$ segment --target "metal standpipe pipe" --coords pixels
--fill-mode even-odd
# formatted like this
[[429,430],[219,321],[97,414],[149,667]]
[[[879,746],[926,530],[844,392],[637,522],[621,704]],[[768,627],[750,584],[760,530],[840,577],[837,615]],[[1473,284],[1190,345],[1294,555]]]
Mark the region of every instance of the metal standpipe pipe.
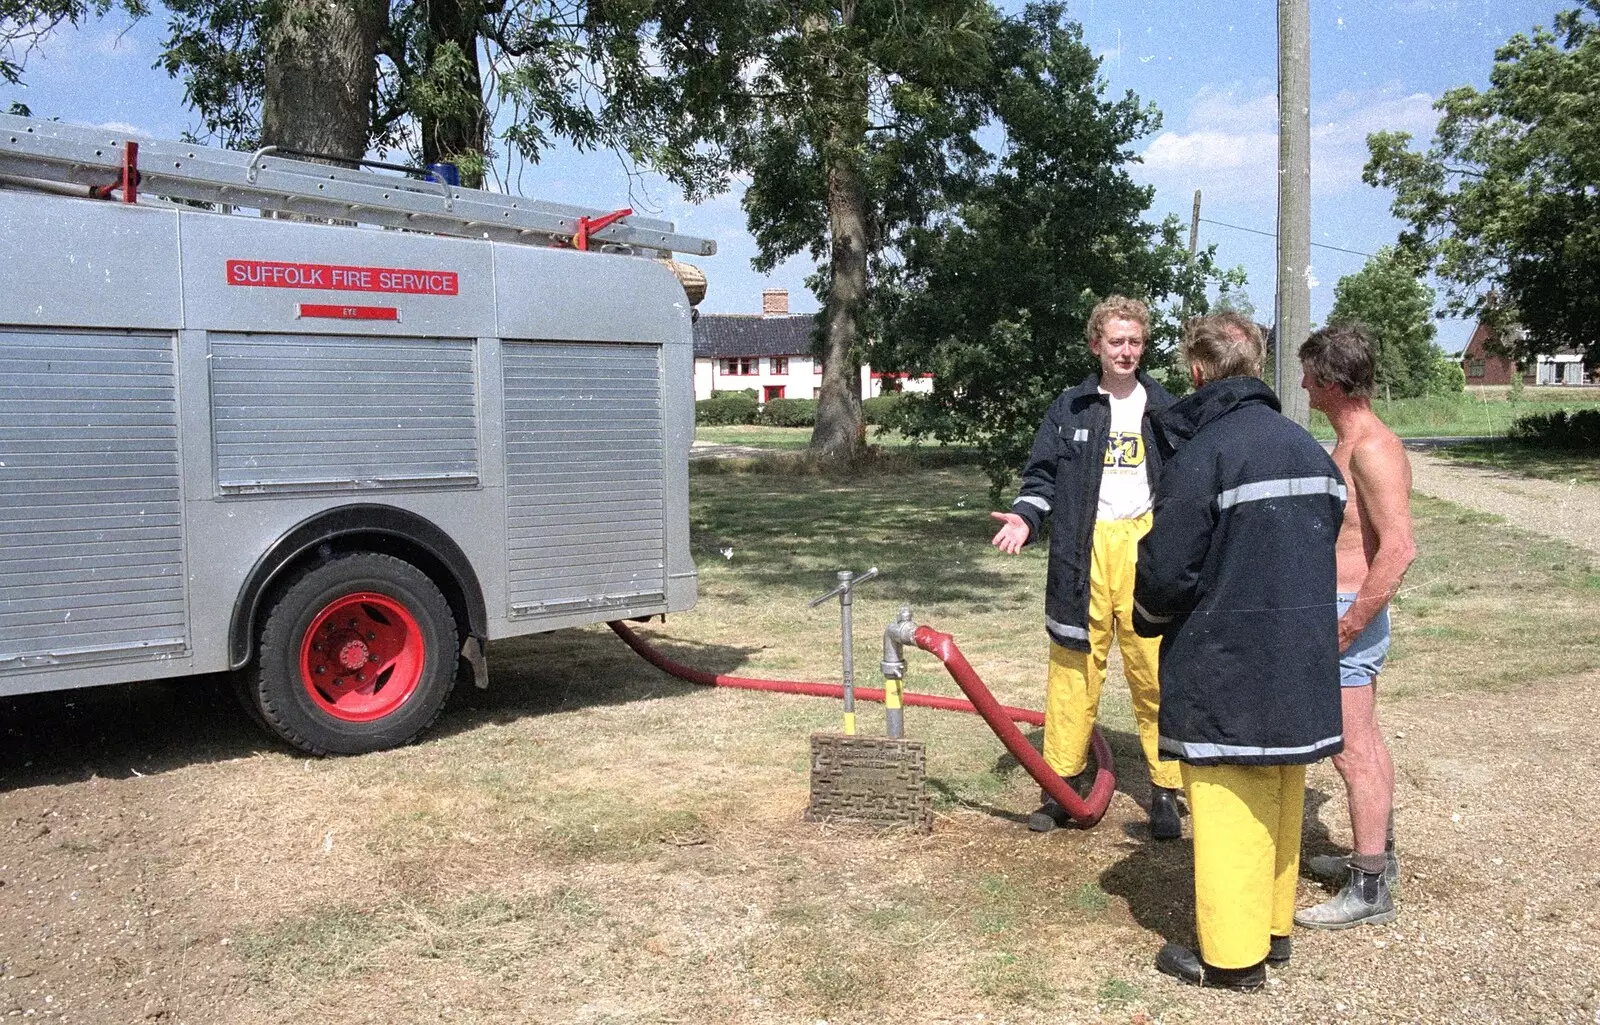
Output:
[[[886,690],[854,687],[854,698],[883,703],[899,719],[904,713],[894,707],[892,693],[904,705],[979,714],[1022,767],[1066,810],[1082,829],[1098,824],[1108,807],[1115,788],[1114,761],[1109,746],[1097,727],[1090,738],[1097,766],[1095,780],[1088,797],[1081,797],[1056,774],[1014,725],[1019,722],[1042,727],[1044,713],[1000,704],[968,663],[951,636],[914,623],[909,607],[904,609],[885,629],[882,666],[886,681]],[[672,660],[637,636],[626,624],[616,620],[608,624],[636,653],[666,673],[695,684],[839,698],[845,689],[836,684],[737,677],[697,670]],[[901,691],[905,671],[904,646],[910,643],[938,657],[969,700]],[[903,729],[903,719],[889,730]]]

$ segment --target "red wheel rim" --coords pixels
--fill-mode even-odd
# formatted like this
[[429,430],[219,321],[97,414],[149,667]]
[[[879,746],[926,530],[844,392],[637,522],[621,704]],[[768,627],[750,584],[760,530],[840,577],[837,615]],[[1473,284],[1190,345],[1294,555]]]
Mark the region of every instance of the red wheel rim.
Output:
[[387,595],[363,592],[343,596],[326,605],[317,615],[303,637],[300,654],[302,681],[309,698],[324,712],[348,722],[368,722],[388,716],[402,706],[416,690],[421,679],[427,650],[418,623],[402,604]]

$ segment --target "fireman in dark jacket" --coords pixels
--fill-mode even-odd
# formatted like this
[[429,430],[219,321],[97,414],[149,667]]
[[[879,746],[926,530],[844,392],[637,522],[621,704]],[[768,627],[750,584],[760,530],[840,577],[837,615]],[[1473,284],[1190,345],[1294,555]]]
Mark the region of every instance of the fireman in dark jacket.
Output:
[[[1159,465],[1153,449],[1150,417],[1173,402],[1170,394],[1138,367],[1148,338],[1148,308],[1140,301],[1111,295],[1092,311],[1087,326],[1088,342],[1102,369],[1056,399],[1037,434],[1019,495],[1008,512],[990,514],[1004,524],[992,543],[1011,554],[1040,537],[1047,516],[1051,526],[1046,595],[1046,629],[1051,641],[1047,682],[1044,757],[1053,770],[1086,794],[1087,754],[1113,637],[1119,640],[1133,707],[1152,782],[1150,829],[1158,840],[1182,835],[1176,796],[1182,781],[1174,763],[1161,761],[1157,752],[1158,644],[1133,632],[1132,591],[1138,541],[1149,527],[1151,502]],[[1069,821],[1061,806],[1045,794],[1043,806],[1029,818],[1030,829],[1046,832]]]
[[1198,954],[1170,943],[1158,955],[1156,967],[1185,981],[1247,990],[1265,983],[1265,964],[1288,961],[1299,855],[1305,766],[1342,750],[1334,547],[1343,516],[1345,485],[1336,465],[1307,432],[1281,415],[1275,394],[1258,379],[1262,358],[1261,332],[1244,317],[1227,312],[1190,323],[1184,349],[1197,390],[1158,415],[1155,426],[1164,466],[1154,501],[1153,525],[1140,544],[1135,591],[1135,626],[1143,635],[1160,635],[1160,751],[1180,762],[1193,825]]

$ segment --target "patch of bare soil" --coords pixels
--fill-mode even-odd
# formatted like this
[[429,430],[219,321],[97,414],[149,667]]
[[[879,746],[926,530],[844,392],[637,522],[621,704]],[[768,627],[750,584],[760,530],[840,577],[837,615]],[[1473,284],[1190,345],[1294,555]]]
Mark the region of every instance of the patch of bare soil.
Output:
[[208,902],[196,902],[179,872],[180,852],[206,840],[209,809],[173,801],[185,775],[221,771],[262,744],[215,682],[186,682],[50,694],[0,702],[0,1018],[88,1023],[228,1021],[251,987],[247,968],[231,951],[230,916]]
[[[1028,836],[1019,820],[1032,793],[1022,785],[984,805],[947,806],[930,838],[879,836],[800,821],[805,781],[751,783],[752,804],[718,803],[654,822],[640,840],[606,848],[605,820],[553,835],[535,803],[494,804],[493,790],[425,786],[451,745],[469,746],[480,777],[548,748],[538,772],[562,771],[553,715],[447,720],[429,746],[360,759],[318,762],[263,748],[220,691],[188,682],[0,702],[0,1018],[97,1023],[480,1022],[883,1021],[885,1006],[850,991],[863,983],[898,996],[905,1021],[1187,1023],[1248,1022],[1600,1022],[1600,811],[1592,795],[1600,759],[1593,723],[1600,673],[1504,692],[1393,701],[1383,710],[1397,765],[1403,912],[1395,925],[1333,934],[1297,933],[1295,959],[1262,994],[1242,996],[1181,988],[1149,967],[1162,938],[1189,938],[1189,846],[1145,841],[1140,810],[1125,791],[1097,830]],[[730,709],[747,696],[703,693],[569,713],[662,726],[634,731],[632,789],[640,802],[665,808],[741,764],[705,748],[703,779],[647,771],[681,716]],[[1305,851],[1341,850],[1348,839],[1341,785],[1329,766],[1312,773]],[[505,789],[523,803],[538,797],[513,778]],[[1307,882],[1304,904],[1324,896]]]

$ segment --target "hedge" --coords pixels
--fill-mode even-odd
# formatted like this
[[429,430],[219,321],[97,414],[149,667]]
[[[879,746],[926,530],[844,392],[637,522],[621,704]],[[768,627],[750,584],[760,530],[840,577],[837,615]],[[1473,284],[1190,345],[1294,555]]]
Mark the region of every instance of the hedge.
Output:
[[754,424],[757,419],[758,405],[754,397],[735,393],[730,395],[723,395],[695,402],[695,419],[697,424],[712,426]]
[[903,393],[891,392],[864,400],[862,404],[863,423],[873,426],[884,426],[905,397]]
[[1600,410],[1589,409],[1573,412],[1561,411],[1525,415],[1515,420],[1507,433],[1510,439],[1536,447],[1559,449],[1600,449]]
[[815,427],[817,409],[817,399],[769,399],[761,411],[759,422],[766,425],[781,427]]

